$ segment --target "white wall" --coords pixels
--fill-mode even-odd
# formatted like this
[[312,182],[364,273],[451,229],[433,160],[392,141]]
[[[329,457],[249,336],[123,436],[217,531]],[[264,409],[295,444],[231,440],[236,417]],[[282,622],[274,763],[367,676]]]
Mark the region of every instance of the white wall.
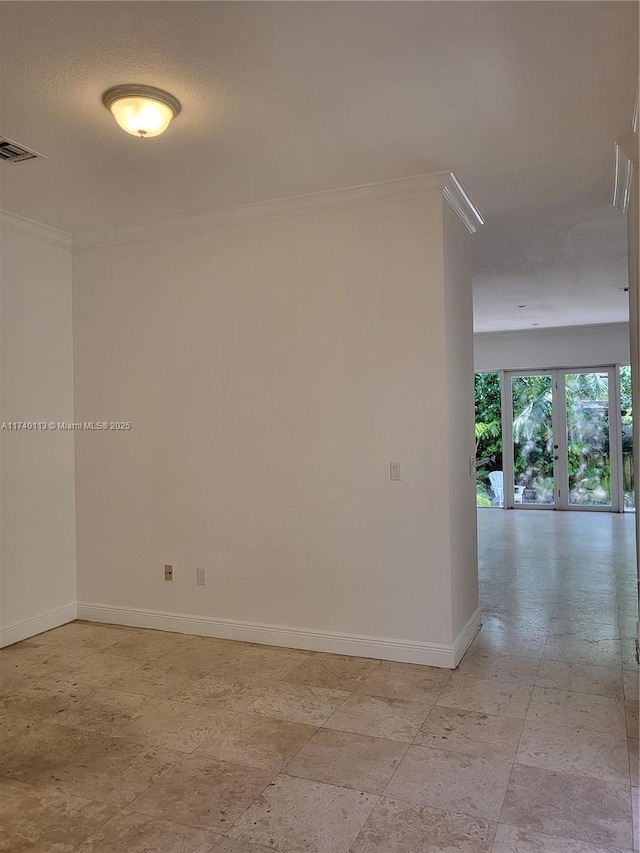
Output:
[[[632,399],[634,412],[640,411],[640,268],[639,264],[640,242],[639,234],[640,220],[640,188],[638,178],[638,160],[633,163],[633,176],[627,220],[628,250],[628,272],[629,276],[632,380]],[[633,421],[633,443],[635,472],[640,471],[640,417],[635,417]],[[640,593],[640,512],[636,511],[636,568],[638,580],[638,590]],[[636,474],[635,484],[636,507],[640,506],[640,482]],[[636,624],[636,639],[640,649],[640,609],[639,618]],[[635,149],[636,155],[638,149],[636,143]]]
[[473,335],[473,314],[470,242],[468,234],[449,205],[443,204],[444,233],[444,274],[446,353],[445,369],[448,404],[449,533],[451,554],[451,596],[453,637],[458,636],[476,609],[478,601],[477,545],[477,520],[475,490],[475,476],[468,465],[470,456],[475,461],[474,422]]
[[494,333],[483,333],[474,335],[475,365],[476,371],[569,367],[583,367],[630,363],[629,340],[629,324],[609,324],[607,325],[574,327]]
[[[454,333],[470,324],[470,292],[459,300],[461,321],[451,320],[446,339],[441,202],[440,193],[338,207],[321,211],[79,251],[74,257],[74,322],[76,419],[132,421],[132,431],[75,435],[80,615],[238,636],[250,637],[250,625],[286,626],[300,630],[272,634],[272,641],[334,649],[333,634],[393,640],[385,656],[427,660],[430,646],[450,645],[455,638],[451,611],[448,448],[449,419],[460,404],[448,396],[446,354]],[[471,407],[472,359],[470,342],[460,350],[467,376],[458,392]],[[403,482],[389,482],[389,461],[402,462]],[[208,586],[196,586],[196,567],[208,570]],[[174,583],[162,580],[163,563],[174,564]],[[473,451],[472,419],[461,463]],[[161,621],[140,611],[175,614]],[[473,509],[473,487],[467,469],[466,481]],[[176,613],[204,619],[185,622]]]
[[[0,585],[0,645],[5,645],[74,618],[76,595],[74,470],[73,433],[48,430],[26,431],[0,430],[2,503]],[[72,313],[71,308],[71,254],[66,235],[2,214],[0,225],[1,320],[0,324],[1,402],[1,421],[73,421]]]

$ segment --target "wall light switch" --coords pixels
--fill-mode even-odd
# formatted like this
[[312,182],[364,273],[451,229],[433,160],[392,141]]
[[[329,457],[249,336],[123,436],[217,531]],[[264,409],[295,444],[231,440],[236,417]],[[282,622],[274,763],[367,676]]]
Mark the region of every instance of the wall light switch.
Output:
[[402,478],[401,473],[401,462],[390,462],[390,481],[401,481]]
[[164,580],[167,581],[172,581],[173,579],[173,566],[171,565],[165,564],[164,567]]
[[476,459],[474,456],[470,456],[469,459],[469,472],[470,476],[474,476],[476,471]]

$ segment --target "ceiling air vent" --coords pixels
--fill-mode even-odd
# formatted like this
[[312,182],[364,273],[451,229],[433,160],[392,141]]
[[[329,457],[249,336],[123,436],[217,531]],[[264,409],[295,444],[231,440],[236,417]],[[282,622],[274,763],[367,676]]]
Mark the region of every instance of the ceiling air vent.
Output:
[[0,160],[16,163],[34,159],[44,158],[45,156],[23,146],[7,138],[0,136]]

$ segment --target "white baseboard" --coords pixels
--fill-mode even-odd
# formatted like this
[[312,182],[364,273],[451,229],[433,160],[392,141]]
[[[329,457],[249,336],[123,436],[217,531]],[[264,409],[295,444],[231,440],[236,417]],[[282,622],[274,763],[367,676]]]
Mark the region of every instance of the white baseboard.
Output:
[[481,612],[478,607],[468,621],[454,642],[453,646],[454,652],[455,666],[457,666],[467,650],[481,626]]
[[456,668],[481,625],[480,609],[476,610],[452,645],[439,644],[288,627],[193,615],[80,602],[69,604],[46,613],[11,624],[0,629],[0,649],[77,619],[146,628],[257,643],[420,664],[445,668]]
[[[310,650],[420,664],[452,669],[457,665],[456,648],[460,649],[461,658],[477,629],[470,626],[476,615],[469,622],[454,645],[446,645],[407,640],[393,639],[237,621],[226,619],[125,607],[116,607],[86,602],[77,602],[77,619],[190,634]],[[479,610],[476,621],[479,627]]]
[[7,646],[34,636],[43,632],[67,623],[76,619],[76,603],[73,602],[51,611],[13,623],[0,629],[0,648]]

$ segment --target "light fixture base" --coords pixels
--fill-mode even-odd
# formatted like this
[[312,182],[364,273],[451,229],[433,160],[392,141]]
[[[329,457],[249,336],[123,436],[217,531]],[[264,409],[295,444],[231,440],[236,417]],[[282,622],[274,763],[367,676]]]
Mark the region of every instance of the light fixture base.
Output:
[[156,87],[140,84],[125,84],[112,87],[106,90],[102,96],[102,101],[105,107],[110,110],[113,103],[118,100],[129,97],[134,97],[147,98],[161,102],[168,106],[173,112],[175,117],[181,112],[181,105],[177,98],[164,90]]

